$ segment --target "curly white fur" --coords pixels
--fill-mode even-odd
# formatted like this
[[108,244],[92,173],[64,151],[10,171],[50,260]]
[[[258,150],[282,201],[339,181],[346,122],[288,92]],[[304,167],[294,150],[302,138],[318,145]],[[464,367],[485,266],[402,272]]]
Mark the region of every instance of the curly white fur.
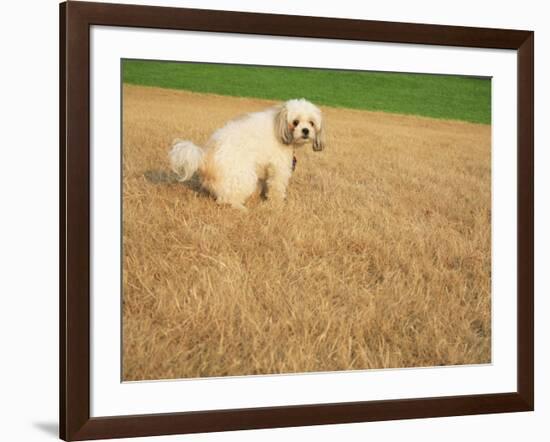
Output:
[[202,164],[204,153],[203,149],[191,142],[186,140],[176,139],[173,143],[169,155],[171,165],[173,170],[178,176],[178,180],[182,182],[189,180]]
[[220,129],[216,130],[203,148],[189,141],[177,139],[173,143],[169,156],[172,169],[178,176],[180,181],[189,180],[197,171],[201,180],[201,184],[215,196],[218,203],[229,204],[233,207],[243,209],[247,199],[256,191],[259,179],[266,179],[269,198],[278,201],[284,200],[292,170],[293,152],[295,148],[310,143],[316,152],[324,148],[321,111],[306,99],[294,99],[275,107],[242,116],[230,121]]

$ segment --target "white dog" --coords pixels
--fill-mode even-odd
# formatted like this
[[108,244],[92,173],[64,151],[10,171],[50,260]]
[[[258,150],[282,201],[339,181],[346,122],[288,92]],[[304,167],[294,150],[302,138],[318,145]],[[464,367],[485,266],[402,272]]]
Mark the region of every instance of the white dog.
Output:
[[260,112],[252,113],[233,119],[220,129],[216,130],[203,148],[197,146],[190,141],[176,140],[169,154],[172,169],[179,177],[180,182],[188,180],[198,171],[202,186],[215,196],[218,203],[231,205],[236,208],[245,209],[244,203],[257,189],[259,179],[265,179],[267,186],[267,198],[282,202],[286,197],[286,191],[293,168],[294,149],[311,142],[313,150],[320,151],[324,148],[321,111],[306,99],[293,99],[279,106],[273,107]]

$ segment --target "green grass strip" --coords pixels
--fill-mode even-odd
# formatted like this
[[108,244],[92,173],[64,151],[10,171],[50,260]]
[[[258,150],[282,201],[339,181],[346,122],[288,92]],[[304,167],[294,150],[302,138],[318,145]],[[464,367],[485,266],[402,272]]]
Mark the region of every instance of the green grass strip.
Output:
[[443,119],[450,119],[487,124],[491,123],[491,79],[443,75],[390,73],[299,68],[264,67],[236,65],[123,60],[123,82],[130,84],[176,89],[183,89],[195,92],[280,100],[303,97],[319,105],[417,115]]

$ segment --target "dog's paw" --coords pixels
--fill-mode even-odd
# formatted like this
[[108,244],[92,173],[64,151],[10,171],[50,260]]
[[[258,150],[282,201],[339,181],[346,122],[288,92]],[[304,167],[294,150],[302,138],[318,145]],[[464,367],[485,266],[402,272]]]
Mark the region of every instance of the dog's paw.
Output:
[[243,204],[239,202],[223,200],[218,198],[216,201],[218,205],[229,205],[231,208],[236,209],[244,213],[248,212],[248,208]]
[[242,204],[231,204],[231,207],[240,211],[243,213],[247,213],[249,210],[247,207]]

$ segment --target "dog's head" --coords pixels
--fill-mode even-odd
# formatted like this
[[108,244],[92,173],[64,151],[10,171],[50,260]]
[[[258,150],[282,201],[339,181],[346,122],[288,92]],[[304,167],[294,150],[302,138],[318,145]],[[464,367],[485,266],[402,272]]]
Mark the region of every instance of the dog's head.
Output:
[[286,102],[279,107],[276,116],[276,128],[277,136],[283,144],[299,146],[311,142],[314,151],[320,151],[324,149],[325,145],[321,111],[314,105],[308,101],[303,99],[293,99]]

